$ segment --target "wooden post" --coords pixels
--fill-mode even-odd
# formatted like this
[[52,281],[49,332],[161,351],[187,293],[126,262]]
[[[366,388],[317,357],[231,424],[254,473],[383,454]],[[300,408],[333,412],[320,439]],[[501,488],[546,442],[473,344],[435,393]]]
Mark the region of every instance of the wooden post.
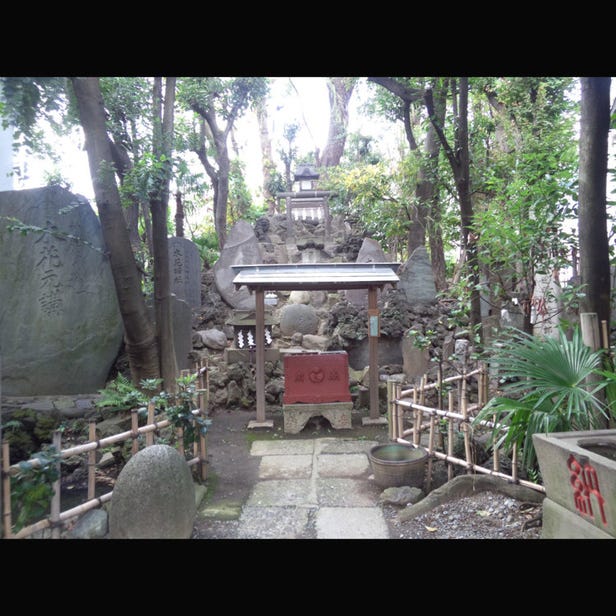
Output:
[[601,321],[602,341],[602,346],[607,352],[609,356],[610,343],[609,342],[608,327],[606,319]]
[[[453,442],[454,438],[453,421],[451,418],[448,418],[448,432],[447,455],[451,458],[453,455]],[[448,408],[449,412],[453,412],[454,408],[453,390],[450,389],[448,397]],[[453,479],[453,464],[449,461],[447,465],[448,471],[448,480]]]
[[594,351],[598,350],[601,346],[597,313],[580,313],[580,318],[581,330],[584,344],[590,347]]
[[432,461],[433,457],[432,454],[434,447],[435,416],[435,414],[431,412],[430,418],[428,449],[429,454],[428,459],[428,463],[426,485],[426,493],[429,493],[431,489],[432,471]]
[[11,538],[13,534],[12,532],[11,505],[11,490],[10,486],[11,478],[8,472],[10,466],[9,443],[2,441],[2,473],[3,495],[3,500],[2,504],[3,508],[3,520],[4,538]]
[[461,408],[463,419],[462,425],[465,449],[465,455],[467,463],[467,474],[471,474],[471,465],[473,465],[469,431],[467,400],[467,382],[466,377],[462,381]]
[[256,343],[256,409],[256,421],[259,423],[264,423],[266,418],[265,413],[265,337],[265,327],[264,322],[265,318],[264,299],[264,290],[259,288],[255,290],[256,314],[256,325],[255,329]]
[[390,440],[396,440],[394,435],[395,431],[393,423],[394,419],[394,414],[393,410],[394,406],[393,385],[393,380],[388,377],[387,384],[387,402],[388,424],[388,435]]
[[[88,489],[87,487],[88,500],[95,498],[96,472],[96,450],[88,451]],[[96,420],[90,419],[88,423],[89,431],[89,441],[96,441]]]
[[[52,539],[60,539],[61,537],[60,519],[61,503],[61,497],[60,493],[61,487],[61,462],[59,458],[56,467],[58,474],[58,479],[52,483],[52,488],[54,492],[52,497],[50,509],[50,521],[52,528],[51,535]],[[53,434],[53,445],[57,453],[60,454],[61,450],[61,432],[57,429]]]
[[185,453],[184,442],[184,430],[181,426],[176,429],[176,436],[178,443],[178,450],[181,456],[184,457]]
[[[150,401],[147,408],[147,421],[148,425],[154,424],[154,410],[155,412],[154,402]],[[146,447],[150,446],[154,444],[154,431],[150,431],[146,433]]]
[[132,456],[139,452],[138,431],[138,409],[131,409],[131,423],[132,441],[131,450]]
[[[402,437],[404,429],[404,412],[401,406],[396,403],[397,431],[397,438]],[[396,401],[400,399],[402,390],[402,385],[398,381],[395,385],[395,399]]]
[[[369,415],[371,420],[378,420],[380,415],[379,410],[379,377],[378,354],[378,332],[370,331],[371,326],[369,323],[369,380],[370,410]],[[375,316],[378,320],[377,293],[377,288],[371,285],[368,289],[368,314]]]

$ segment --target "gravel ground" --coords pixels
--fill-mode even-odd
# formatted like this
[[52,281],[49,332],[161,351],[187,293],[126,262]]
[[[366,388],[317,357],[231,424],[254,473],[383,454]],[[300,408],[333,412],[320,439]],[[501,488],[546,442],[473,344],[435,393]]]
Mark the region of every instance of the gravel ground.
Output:
[[426,512],[404,521],[400,520],[400,508],[393,505],[382,505],[389,526],[391,538],[400,539],[541,539],[541,504],[524,502],[494,491],[484,491],[471,496],[459,497],[437,506]]

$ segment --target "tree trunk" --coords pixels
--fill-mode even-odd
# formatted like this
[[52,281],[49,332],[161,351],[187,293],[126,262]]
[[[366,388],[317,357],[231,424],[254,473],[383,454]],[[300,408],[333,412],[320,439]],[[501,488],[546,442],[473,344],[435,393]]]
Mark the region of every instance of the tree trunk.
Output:
[[175,195],[176,203],[175,228],[175,235],[178,237],[184,237],[184,221],[185,217],[181,191],[177,190]]
[[580,256],[580,275],[585,294],[581,302],[582,311],[596,313],[600,324],[603,320],[610,324],[611,291],[608,234],[607,230],[606,187],[608,156],[608,135],[610,124],[610,77],[581,77],[581,106],[579,152],[579,212],[578,221]]
[[[425,199],[426,218],[423,222],[427,232],[430,249],[430,254],[433,274],[437,291],[442,291],[447,288],[446,275],[446,269],[441,222],[442,218],[441,205],[439,198],[438,181],[438,162],[440,151],[440,140],[431,122],[426,135],[425,151],[426,159],[420,170],[420,181],[417,192],[418,198]],[[446,86],[437,89],[435,99],[435,116],[440,124],[444,124],[446,105]]]
[[158,378],[160,374],[158,353],[153,325],[149,316],[141,288],[141,280],[132,250],[113,170],[111,149],[105,125],[105,113],[98,78],[83,78],[73,77],[72,81],[79,114],[85,136],[91,176],[104,239],[109,255],[112,273],[124,326],[124,337],[133,383],[138,385],[142,379]]
[[461,216],[461,244],[463,260],[468,278],[470,290],[470,326],[474,333],[478,336],[479,346],[482,346],[483,336],[481,325],[481,309],[479,289],[479,273],[477,249],[477,239],[473,233],[473,209],[470,185],[470,173],[468,139],[468,77],[460,77],[460,83],[459,92],[455,92],[456,82],[452,82],[452,99],[455,125],[454,148],[449,144],[435,112],[432,89],[426,90],[425,101],[429,117],[440,140],[449,161],[455,180]]
[[348,105],[356,83],[356,78],[329,78],[327,82],[330,106],[330,119],[328,136],[328,140],[320,158],[319,166],[324,167],[330,167],[339,165],[343,154],[347,134],[348,118]]
[[150,196],[150,208],[152,215],[152,222],[154,273],[154,297],[157,333],[160,347],[161,372],[164,390],[168,392],[175,392],[177,387],[176,381],[178,374],[173,336],[172,317],[167,221],[173,138],[173,110],[175,99],[175,78],[166,77],[163,108],[161,120],[162,78],[158,77],[154,81],[153,103],[154,112],[153,153],[155,161],[162,161],[162,173],[158,174],[154,180],[154,188]]
[[[446,286],[445,262],[442,235],[440,224],[441,218],[440,206],[436,181],[440,148],[440,141],[434,127],[430,124],[426,134],[424,149],[424,158],[420,167],[416,189],[416,205],[410,216],[411,223],[407,234],[407,248],[409,257],[416,248],[426,244],[426,234],[429,239],[431,263],[437,290],[443,290]],[[414,137],[410,113],[412,104],[422,100],[423,91],[417,88],[412,88],[391,77],[370,77],[369,80],[382,86],[402,100],[404,106],[403,113],[403,120],[408,144],[411,151],[418,150],[418,145]],[[440,86],[436,93],[435,115],[441,126],[445,118],[446,89]]]
[[262,190],[264,203],[267,207],[268,213],[272,216],[276,211],[276,198],[270,191],[270,186],[272,175],[275,170],[275,165],[273,161],[271,139],[268,129],[268,117],[265,102],[264,100],[257,108],[257,118],[259,127],[262,162]]

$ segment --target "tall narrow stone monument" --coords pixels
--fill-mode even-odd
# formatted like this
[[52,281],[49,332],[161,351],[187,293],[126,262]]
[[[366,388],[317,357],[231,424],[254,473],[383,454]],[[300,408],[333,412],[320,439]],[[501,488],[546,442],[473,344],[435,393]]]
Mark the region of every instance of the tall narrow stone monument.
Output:
[[193,309],[201,309],[201,261],[198,247],[195,243],[185,237],[171,237],[168,241],[170,268],[171,292],[175,294],[178,299],[183,300]]

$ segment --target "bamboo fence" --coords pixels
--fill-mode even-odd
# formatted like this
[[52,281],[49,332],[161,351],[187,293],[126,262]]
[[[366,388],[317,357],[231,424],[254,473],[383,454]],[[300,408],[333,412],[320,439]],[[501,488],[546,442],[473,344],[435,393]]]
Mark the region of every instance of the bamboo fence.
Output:
[[[3,486],[2,511],[4,538],[11,539],[25,538],[45,529],[51,529],[51,538],[60,538],[62,529],[74,518],[101,506],[111,500],[113,491],[95,497],[96,477],[96,451],[103,448],[132,439],[131,455],[135,455],[139,450],[139,438],[145,436],[145,447],[155,444],[155,435],[162,429],[172,427],[171,420],[154,421],[155,410],[154,403],[150,402],[147,408],[147,425],[138,427],[138,409],[131,410],[131,429],[102,439],[96,439],[96,421],[90,420],[88,426],[88,441],[84,444],[61,450],[61,431],[54,431],[53,442],[55,450],[60,452],[57,464],[58,478],[52,486],[54,494],[51,500],[49,516],[14,533],[12,527],[11,490],[11,478],[19,473],[19,464],[10,465],[9,444],[3,440],[0,468]],[[87,454],[87,501],[66,511],[61,511],[61,460],[72,456]],[[199,402],[198,408],[191,411],[194,418],[207,416],[208,390],[207,365],[202,360],[196,371],[198,386],[195,392]],[[199,431],[199,439],[194,442],[192,456],[187,462],[189,467],[196,467],[196,474],[200,481],[207,480],[207,458],[206,437]],[[179,453],[185,457],[182,428],[176,428],[177,446]],[[28,461],[34,467],[40,466],[40,459],[34,458]],[[183,370],[182,376],[188,375],[189,371]]]
[[[387,405],[388,411],[389,435],[391,440],[416,447],[423,446],[428,450],[428,468],[426,490],[430,490],[433,466],[433,460],[441,460],[447,463],[448,480],[452,480],[455,465],[465,468],[467,474],[488,474],[545,493],[544,486],[519,478],[517,468],[517,452],[514,447],[512,454],[512,475],[500,472],[498,448],[494,448],[492,455],[493,461],[492,469],[477,465],[473,462],[472,445],[473,418],[475,413],[485,405],[488,395],[488,376],[484,365],[470,372],[442,379],[440,372],[436,381],[427,385],[427,376],[421,379],[419,386],[404,389],[400,382],[388,381],[388,398]],[[454,456],[455,425],[462,434],[464,442],[464,459]],[[435,444],[437,420],[447,424],[447,452],[443,452],[443,431],[439,429],[437,434],[441,436],[441,443]],[[429,407],[424,404],[426,391],[437,389],[439,407]],[[468,382],[471,378],[477,378],[477,403],[469,404]],[[457,384],[458,409],[456,412],[456,393],[452,388],[448,392],[448,408],[443,410],[442,397],[444,386]],[[506,430],[506,427],[489,421],[481,421],[476,424],[491,429]],[[404,410],[412,413],[412,428],[404,428]],[[427,445],[422,445],[422,433],[428,432]]]

